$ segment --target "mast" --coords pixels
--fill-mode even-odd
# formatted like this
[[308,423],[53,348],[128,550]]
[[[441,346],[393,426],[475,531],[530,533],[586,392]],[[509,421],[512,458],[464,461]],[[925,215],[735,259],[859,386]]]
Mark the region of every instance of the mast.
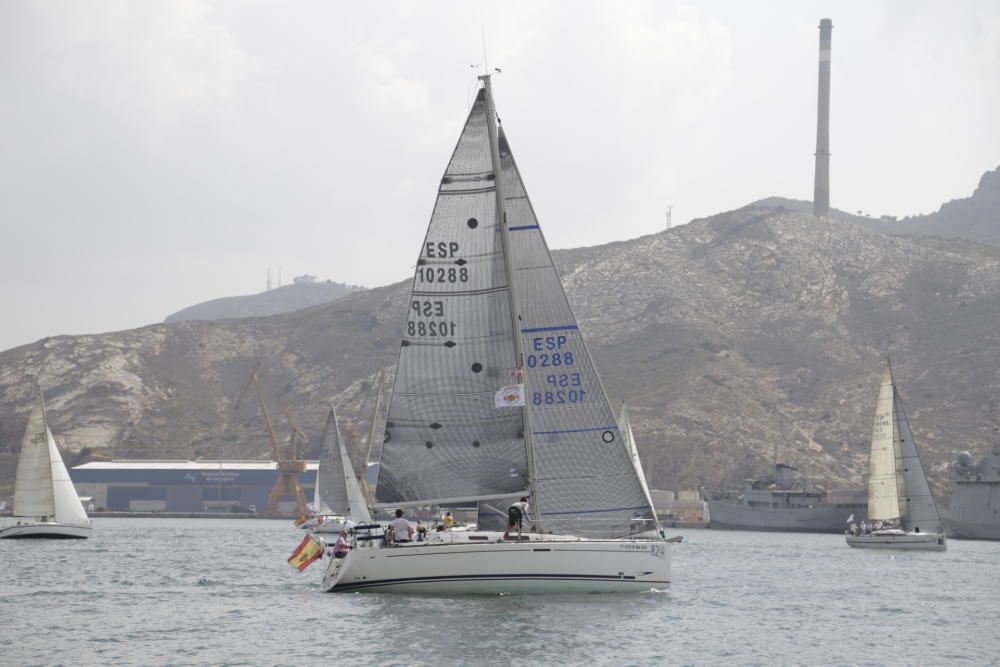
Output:
[[[48,426],[46,409],[43,391],[40,384],[36,383],[41,409],[43,429],[47,442],[50,435],[50,430]],[[51,468],[52,462],[52,458],[51,451],[48,451],[49,457],[48,474],[50,481],[48,488],[51,499],[53,510],[53,516],[58,522],[57,512],[55,486],[52,479],[52,472]]]
[[[513,335],[515,345],[516,369],[523,369],[524,363],[520,327],[520,311],[515,287],[511,278],[508,227],[502,181],[502,166],[499,149],[496,122],[497,116],[494,105],[491,86],[491,75],[487,73],[477,78],[483,82],[487,109],[487,124],[489,141],[495,177],[495,187],[498,215],[504,258],[504,269],[507,281],[511,310],[511,319]],[[528,422],[528,408],[526,400],[522,410],[522,431],[524,435],[528,472],[528,479],[531,498],[530,505],[533,523],[537,531],[541,531],[540,519],[541,515],[538,496],[535,492],[535,470],[532,440]],[[516,378],[523,381],[523,375]]]

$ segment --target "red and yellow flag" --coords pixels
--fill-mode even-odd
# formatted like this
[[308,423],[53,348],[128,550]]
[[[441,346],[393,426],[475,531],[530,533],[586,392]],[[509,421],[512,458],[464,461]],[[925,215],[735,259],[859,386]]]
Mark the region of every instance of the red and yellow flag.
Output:
[[311,535],[307,535],[302,541],[293,554],[288,559],[289,564],[301,571],[307,568],[313,562],[321,557],[323,552],[323,546]]

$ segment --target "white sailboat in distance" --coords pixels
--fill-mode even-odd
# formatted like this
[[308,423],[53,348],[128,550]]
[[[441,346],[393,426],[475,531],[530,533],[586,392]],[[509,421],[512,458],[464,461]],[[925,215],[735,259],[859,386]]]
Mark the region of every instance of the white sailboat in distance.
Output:
[[90,534],[91,524],[63,462],[53,436],[47,424],[43,397],[41,391],[30,414],[23,439],[16,472],[13,516],[0,519],[0,538],[86,538]]
[[316,521],[308,528],[317,533],[337,533],[342,529],[354,525],[371,522],[371,517],[361,485],[341,435],[335,409],[331,406],[325,430],[323,446],[318,467],[313,507],[317,514],[309,520]]
[[931,492],[899,393],[894,382],[891,365],[887,358],[883,371],[876,407],[870,453],[868,509],[868,519],[861,525],[851,522],[846,535],[848,546],[860,548],[945,551],[947,546],[943,525]]
[[416,268],[388,411],[374,509],[474,505],[504,508],[526,495],[530,507],[523,532],[502,540],[500,532],[443,530],[429,533],[426,540],[388,545],[378,525],[356,526],[348,556],[330,562],[322,583],[323,591],[367,591],[466,594],[645,591],[670,584],[670,544],[664,540],[623,429],[617,421],[569,304],[494,108],[490,76],[486,74],[442,180]]

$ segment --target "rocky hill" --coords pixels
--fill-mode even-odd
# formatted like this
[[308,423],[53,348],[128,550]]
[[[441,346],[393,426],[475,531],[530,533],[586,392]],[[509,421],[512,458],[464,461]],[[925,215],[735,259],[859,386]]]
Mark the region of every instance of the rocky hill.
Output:
[[[1000,167],[982,175],[978,186],[970,197],[953,200],[944,204],[934,213],[897,219],[888,215],[877,218],[864,215],[856,215],[835,209],[831,210],[831,217],[836,220],[859,223],[881,232],[944,238],[960,239],[1000,246]],[[812,212],[812,202],[776,197],[759,200],[755,205],[768,208],[778,208],[793,212],[807,214]]]
[[[776,444],[781,458],[832,489],[862,484],[881,360],[889,353],[916,436],[940,484],[957,449],[984,450],[1000,397],[1000,249],[965,242],[886,235],[855,224],[754,205],[639,239],[555,253],[566,289],[613,401],[628,399],[644,464],[656,487],[676,488],[740,478],[766,470]],[[233,402],[258,358],[274,413],[290,411],[317,450],[327,403],[335,400],[357,448],[370,410],[372,377],[381,363],[395,363],[408,283],[352,293],[330,304],[267,318],[157,325],[116,334],[52,338],[0,354],[0,451],[16,452],[31,400],[31,379],[41,376],[52,426],[67,448],[135,457],[266,457],[269,448],[252,402],[235,411]],[[12,465],[0,471],[0,487],[11,485]]]
[[208,320],[235,319],[251,317],[261,317],[291,312],[313,306],[331,302],[361,288],[327,280],[322,282],[297,282],[256,294],[249,295],[219,298],[188,307],[166,317],[165,323],[173,323],[194,320]]
[[977,188],[970,197],[950,201],[944,204],[937,212],[926,215],[908,217],[901,220],[887,220],[872,221],[873,228],[884,231],[921,235],[965,239],[1000,246],[1000,167],[982,175]]

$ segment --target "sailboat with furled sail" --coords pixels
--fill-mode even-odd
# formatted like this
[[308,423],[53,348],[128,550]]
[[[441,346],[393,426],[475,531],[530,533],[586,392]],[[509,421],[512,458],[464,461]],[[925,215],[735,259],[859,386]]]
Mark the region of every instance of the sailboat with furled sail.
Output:
[[40,393],[30,414],[23,438],[16,472],[13,509],[13,517],[0,518],[0,538],[88,538],[91,530],[90,522],[64,464],[46,418],[43,395]]
[[356,527],[351,553],[330,563],[321,587],[327,591],[383,591],[455,593],[639,591],[669,584],[670,546],[662,536],[631,451],[614,414],[564,292],[502,128],[498,128],[489,75],[485,76],[443,178],[416,268],[386,424],[376,495],[376,509],[465,504],[505,508],[523,495],[530,500],[525,533],[502,541],[499,533],[484,531],[443,531],[430,533],[426,540],[396,545],[385,544],[376,525]]
[[852,520],[845,539],[851,547],[866,548],[944,551],[947,546],[942,522],[929,486],[901,399],[894,382],[891,365],[887,358],[883,371],[876,407],[870,453],[868,509],[867,520],[860,525]]

